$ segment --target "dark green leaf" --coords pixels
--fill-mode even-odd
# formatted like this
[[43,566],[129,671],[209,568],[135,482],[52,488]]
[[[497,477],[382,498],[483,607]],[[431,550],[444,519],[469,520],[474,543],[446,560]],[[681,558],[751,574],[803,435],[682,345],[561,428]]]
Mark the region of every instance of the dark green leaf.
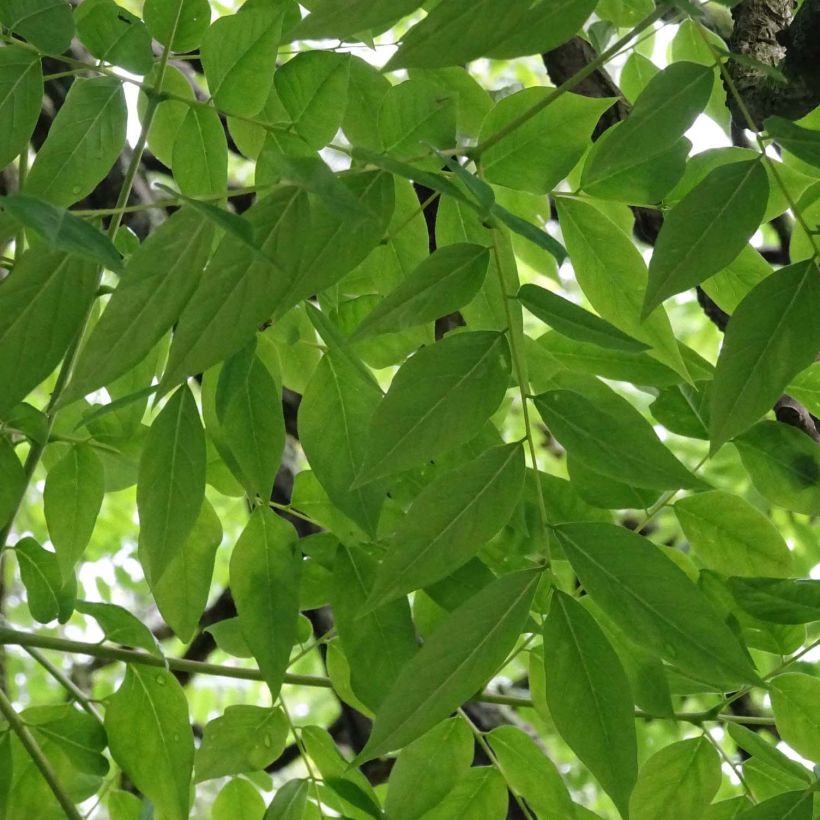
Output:
[[89,79],[75,79],[52,124],[46,139],[38,152],[25,183],[24,192],[66,208],[90,194],[105,177],[125,147],[127,112],[126,103],[121,81],[112,77],[98,77]]
[[63,397],[63,405],[110,383],[138,364],[156,345],[177,319],[197,285],[210,252],[214,231],[210,222],[192,209],[184,208],[174,214],[148,237],[130,258],[120,284],[114,292],[100,320],[95,326],[81,353],[70,383]]
[[522,285],[516,297],[527,310],[560,333],[570,338],[604,347],[634,352],[649,349],[647,345],[622,332],[608,322],[550,291],[533,284]]
[[629,116],[620,126],[609,131],[598,141],[586,160],[581,179],[582,187],[602,182],[615,175],[635,168],[648,159],[664,152],[678,141],[707,103],[713,83],[713,68],[694,63],[681,61],[673,63],[652,78],[637,99]]
[[[43,92],[43,76],[40,58],[37,54],[18,46],[6,45],[0,52],[0,120],[5,124],[0,135],[0,167],[4,168],[16,157],[27,148],[39,115]],[[4,13],[0,6],[0,17]]]
[[423,816],[427,820],[450,820],[457,817],[466,820],[502,820],[506,817],[508,798],[504,778],[494,767],[476,767],[469,770],[466,774],[455,786],[444,800]]
[[389,390],[374,414],[371,426],[366,459],[355,483],[361,485],[420,464],[474,437],[501,402],[506,391],[510,368],[509,351],[505,335],[495,332],[477,331],[451,335],[433,345],[423,348],[402,366],[394,378]]
[[776,623],[791,624],[811,623],[820,620],[820,580],[807,579],[753,578],[736,577],[728,579],[729,588],[740,606],[756,618]]
[[626,817],[629,800],[637,775],[636,743],[632,697],[627,677],[619,660],[600,628],[582,606],[568,595],[555,590],[543,633],[547,704],[558,731],[573,751],[592,772],[616,804],[621,814]]
[[286,715],[280,710],[247,705],[235,705],[226,708],[223,715],[208,722],[205,728],[201,744],[197,750],[195,761],[195,779],[197,783],[217,777],[261,770],[278,758],[284,748],[289,729]]
[[26,476],[22,465],[12,445],[4,435],[0,440],[0,475],[2,479],[0,483],[0,526],[5,526],[16,514],[20,501],[26,490]]
[[291,780],[278,788],[275,795],[264,816],[264,820],[303,820],[305,808],[307,804],[308,790],[309,785],[307,780]]
[[296,545],[297,535],[291,524],[265,507],[257,507],[234,548],[230,564],[231,588],[236,605],[242,633],[255,658],[274,699],[278,696],[292,646],[296,643],[297,620],[299,608],[298,594],[301,571],[301,556]]
[[154,37],[164,45],[169,45],[174,52],[186,52],[194,50],[201,42],[211,20],[211,10],[208,0],[145,0],[143,11],[145,22]]
[[0,414],[4,414],[50,374],[61,360],[80,329],[96,290],[98,279],[97,267],[86,260],[60,252],[54,252],[35,247],[25,252],[16,264],[13,276],[0,283],[0,383],[3,387],[0,397]]
[[573,456],[593,470],[635,486],[651,489],[676,489],[682,487],[698,488],[702,485],[671,453],[660,441],[651,427],[636,411],[614,414],[610,408],[601,409],[592,399],[572,390],[561,389],[544,392],[535,397],[535,405],[544,421],[562,444]]
[[744,466],[757,490],[771,502],[787,509],[811,515],[820,515],[820,453],[816,444],[801,431],[791,426],[772,421],[764,421],[754,426],[734,440]]
[[182,385],[171,398],[153,422],[140,460],[137,484],[137,504],[140,522],[139,543],[140,559],[152,583],[156,584],[184,544],[194,526],[204,499],[206,456],[204,432],[195,400],[187,385]]
[[489,252],[486,247],[468,243],[456,243],[437,250],[426,259],[405,279],[380,302],[358,327],[354,338],[375,334],[389,333],[431,321],[454,312],[469,302],[477,293],[486,274],[489,260]]
[[16,543],[15,548],[22,582],[26,590],[29,610],[33,618],[40,623],[47,623],[55,619],[63,623],[69,618],[74,606],[76,581],[73,576],[67,581],[63,581],[55,554],[46,550],[32,538],[26,537]]
[[190,106],[176,133],[173,145],[171,162],[175,180],[181,191],[190,197],[210,196],[224,193],[228,186],[228,150],[226,136],[218,115],[213,109],[202,106]]
[[710,418],[710,436],[712,452],[716,452],[726,441],[745,430],[773,406],[793,377],[812,363],[820,346],[820,324],[815,320],[820,314],[820,270],[813,259],[797,263],[776,272],[762,281],[743,299],[730,320],[715,372]]
[[371,29],[379,30],[415,10],[420,4],[420,0],[319,0],[311,5],[311,14],[290,32],[289,37],[293,39],[317,39],[327,37],[345,39],[351,35],[362,33]]
[[434,726],[473,695],[496,671],[514,645],[527,617],[532,599],[541,576],[540,571],[530,570],[505,575],[493,582],[448,616],[404,669],[377,712],[373,730],[365,748],[356,759],[359,763],[404,746]]
[[813,796],[810,790],[786,792],[776,795],[737,815],[737,820],[811,820],[813,813],[812,804]]
[[209,89],[216,105],[227,114],[252,117],[260,112],[264,106],[272,86],[282,22],[283,8],[266,8],[242,9],[237,13],[219,18],[213,22],[203,37],[200,52]]
[[523,23],[530,4],[525,0],[451,0],[435,7],[421,22],[416,24],[403,38],[399,49],[384,68],[389,71],[402,68],[460,65],[484,55],[495,46],[501,43]]
[[334,618],[343,650],[350,666],[350,684],[357,697],[372,710],[376,711],[408,662],[416,653],[416,638],[407,601],[401,600],[376,607],[365,607],[365,603],[372,591],[377,564],[363,550],[350,548],[342,545],[336,553],[332,599]]
[[66,580],[73,576],[74,567],[80,561],[93,532],[103,499],[105,486],[104,471],[101,461],[89,445],[70,446],[64,457],[49,470],[43,494],[44,513],[51,541],[55,549],[62,577]]
[[802,127],[789,120],[776,116],[771,116],[763,123],[769,136],[776,140],[782,147],[803,161],[815,167],[820,167],[820,132]]
[[422,490],[392,536],[387,553],[380,565],[368,604],[369,608],[430,585],[449,575],[468,561],[507,523],[521,495],[524,476],[524,453],[520,443],[490,449],[477,458],[438,477]]
[[[570,93],[560,97],[526,122],[506,135],[481,155],[481,167],[487,179],[491,182],[539,194],[549,193],[571,171],[588,147],[593,130],[601,116],[615,101],[609,98],[594,99]],[[508,126],[526,111],[550,97],[551,89],[534,87],[503,98],[490,112],[484,120],[479,137],[483,140],[491,138],[495,133]],[[532,159],[535,154],[540,160],[534,165]]]
[[731,263],[745,247],[763,219],[769,187],[768,180],[761,159],[718,166],[665,216],[649,266],[649,277],[643,311],[645,317],[668,297],[699,284]]
[[79,600],[75,603],[77,611],[93,618],[105,634],[106,639],[110,642],[130,647],[145,649],[152,654],[161,656],[161,652],[156,639],[149,628],[136,615],[121,607],[113,604]]
[[122,266],[122,257],[108,237],[95,227],[67,211],[43,200],[24,194],[17,194],[2,198],[2,207],[17,221],[26,228],[32,231],[52,249],[75,254],[105,266],[111,270],[119,272]]
[[189,642],[194,636],[208,601],[212,578],[216,551],[221,542],[223,533],[220,521],[210,502],[204,499],[192,529],[158,580],[149,579],[149,585],[156,604],[165,621],[183,642]]
[[55,54],[63,53],[70,45],[75,29],[70,5],[63,0],[4,0],[0,5],[0,21],[7,27],[30,42],[38,49]]
[[78,36],[91,54],[100,60],[118,65],[134,74],[145,75],[151,70],[154,60],[151,44],[151,35],[142,20],[111,0],[86,0],[77,7],[74,17]]
[[[444,800],[468,770],[473,759],[474,741],[472,734],[465,721],[458,716],[442,722],[408,745],[398,756],[390,774],[385,809],[388,816],[401,820],[416,820]],[[418,788],[423,783],[425,788]]]
[[743,683],[759,683],[759,679],[737,639],[723,621],[716,608],[676,564],[662,554],[652,542],[624,528],[609,524],[581,523],[559,525],[554,531],[566,555],[584,586],[609,617],[622,628],[630,639],[644,646],[697,679],[731,688]]
[[128,664],[122,685],[108,702],[105,715],[105,725],[112,757],[134,783],[153,803],[157,811],[169,820],[185,820],[188,816],[190,802],[189,791],[194,758],[194,743],[188,717],[188,703],[181,685],[171,673],[162,669]]

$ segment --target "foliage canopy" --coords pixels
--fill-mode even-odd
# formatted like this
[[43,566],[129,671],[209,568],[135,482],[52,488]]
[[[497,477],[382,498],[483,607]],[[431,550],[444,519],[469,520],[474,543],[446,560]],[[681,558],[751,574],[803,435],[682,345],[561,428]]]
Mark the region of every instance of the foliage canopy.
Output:
[[[738,47],[746,0],[731,15],[714,3],[590,0],[311,0],[214,0],[0,0],[0,245],[0,817],[221,818],[396,820],[611,818],[646,820],[818,818],[820,586],[820,107],[795,108],[797,16],[785,61]],[[749,77],[790,99],[760,120]],[[719,134],[717,147],[692,146],[704,126]]]

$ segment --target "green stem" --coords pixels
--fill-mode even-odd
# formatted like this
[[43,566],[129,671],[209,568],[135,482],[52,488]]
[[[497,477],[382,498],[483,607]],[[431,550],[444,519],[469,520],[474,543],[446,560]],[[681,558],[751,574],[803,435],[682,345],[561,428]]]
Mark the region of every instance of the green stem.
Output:
[[73,700],[77,702],[80,707],[102,724],[102,718],[86,694],[57,667],[36,648],[31,646],[22,648],[57,681],[66,691]]
[[547,567],[551,562],[551,553],[548,530],[549,526],[545,503],[543,498],[535,444],[529,413],[529,407],[527,398],[529,391],[528,383],[524,377],[524,369],[520,351],[516,343],[513,318],[510,306],[510,296],[506,291],[501,265],[501,255],[499,251],[497,231],[493,229],[493,253],[500,286],[509,333],[508,333],[512,358],[518,386],[526,437],[534,478],[541,529],[542,541]]
[[[0,627],[0,645],[16,645],[24,648],[33,647],[99,658],[110,661],[119,661],[191,673],[244,680],[263,681],[263,676],[258,668],[241,668],[171,657],[163,658],[140,651],[108,646],[104,644],[83,642],[36,633],[21,631],[6,627]],[[656,715],[637,709],[634,716],[644,719],[663,720],[672,719],[698,724],[708,721],[734,722],[755,725],[773,725],[774,719],[767,717],[715,714],[713,710],[687,713],[678,713],[670,716]],[[533,698],[527,697],[483,692],[470,699],[471,701],[525,708],[534,708]],[[284,684],[332,689],[332,682],[326,677],[287,673],[284,678]]]
[[0,688],[0,712],[15,733],[31,759],[39,770],[65,814],[71,820],[82,820],[82,816],[55,775],[50,762],[44,754],[32,733],[19,716],[4,692]]
[[466,152],[474,160],[530,120],[613,58],[640,33],[661,18],[673,5],[669,2],[661,2],[654,11],[637,24],[632,30],[575,74],[560,85],[551,93],[486,139]]

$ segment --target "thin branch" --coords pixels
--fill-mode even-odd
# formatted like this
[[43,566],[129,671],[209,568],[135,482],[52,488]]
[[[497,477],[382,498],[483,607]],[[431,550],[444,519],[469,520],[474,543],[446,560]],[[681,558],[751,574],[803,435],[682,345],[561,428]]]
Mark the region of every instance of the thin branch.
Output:
[[70,820],[82,820],[82,816],[79,812],[55,774],[50,762],[43,752],[32,733],[19,716],[4,692],[0,688],[0,711],[16,735],[48,785],[57,801]]

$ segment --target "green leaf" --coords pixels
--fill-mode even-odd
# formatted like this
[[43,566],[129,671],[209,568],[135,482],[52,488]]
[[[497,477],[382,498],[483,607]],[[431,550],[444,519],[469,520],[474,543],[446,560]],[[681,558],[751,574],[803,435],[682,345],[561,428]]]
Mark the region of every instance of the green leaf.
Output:
[[730,320],[716,368],[712,396],[710,427],[711,451],[715,452],[728,440],[747,429],[773,406],[793,377],[813,362],[820,346],[820,324],[815,320],[820,313],[820,270],[814,260],[807,260],[781,269],[762,281],[743,299]]
[[807,784],[811,783],[812,777],[809,771],[800,763],[789,758],[782,752],[765,740],[761,733],[751,730],[740,724],[732,723],[726,727],[730,736],[740,748],[752,755],[758,760],[770,765],[789,777],[794,778]]
[[47,137],[37,154],[25,183],[24,192],[61,206],[66,207],[88,196],[106,176],[125,147],[127,110],[121,81],[110,76],[74,80],[64,102],[55,116]]
[[24,252],[15,265],[14,274],[0,285],[0,384],[4,385],[0,397],[0,414],[4,414],[50,374],[62,359],[81,327],[97,287],[98,273],[95,265],[75,256],[34,247]]
[[156,584],[184,544],[194,526],[204,499],[206,456],[204,432],[195,400],[187,385],[182,385],[170,399],[151,425],[140,460],[137,484],[137,504],[140,522],[139,541],[140,559],[152,583]]
[[535,405],[545,423],[572,456],[594,471],[633,485],[650,489],[677,489],[682,487],[699,488],[703,483],[691,474],[660,441],[652,428],[635,409],[625,403],[620,406],[623,412],[613,413],[615,408],[607,406],[601,408],[593,399],[573,390],[562,389],[546,391],[535,397]]
[[318,39],[328,37],[346,39],[350,36],[371,30],[380,30],[415,10],[420,4],[420,0],[319,0],[311,5],[311,14],[300,22],[289,34],[289,39]]
[[77,772],[98,777],[104,776],[109,770],[108,760],[102,754],[106,745],[105,733],[99,721],[69,704],[29,707],[20,714],[36,738],[43,743],[43,747],[70,755],[72,763]]
[[55,554],[46,550],[30,536],[16,542],[15,549],[22,582],[26,590],[29,610],[34,620],[45,624],[57,618],[62,623],[68,620],[74,607],[76,583],[73,575],[67,582],[63,581]]
[[622,816],[626,817],[629,800],[637,775],[636,743],[632,695],[626,675],[618,658],[600,628],[582,606],[568,595],[555,590],[543,634],[547,705],[560,735],[595,776],[616,804]]
[[320,361],[305,391],[299,408],[298,423],[300,441],[312,471],[335,505],[368,533],[375,537],[386,488],[378,481],[351,491],[350,487],[364,460],[370,421],[382,395],[376,384],[356,367],[341,351],[331,350]]
[[264,816],[264,820],[303,820],[308,796],[309,784],[307,780],[297,779],[289,781],[278,788],[275,795]]
[[65,404],[117,379],[145,358],[175,322],[197,285],[210,252],[214,231],[210,222],[191,209],[183,208],[175,213],[152,233],[130,258],[120,283],[84,346],[61,403]]
[[69,48],[75,30],[71,7],[65,0],[4,0],[0,5],[0,22],[14,32],[27,40],[38,49],[53,54],[60,54]]
[[792,624],[810,623],[820,620],[820,580],[767,578],[749,578],[735,577],[729,579],[728,584],[733,596],[742,608],[757,618],[775,623]]
[[105,486],[104,471],[101,461],[89,445],[70,446],[64,457],[48,471],[43,496],[44,514],[63,580],[72,577],[74,568],[80,560],[93,532],[103,499]]
[[585,162],[581,178],[582,189],[603,182],[617,174],[633,170],[642,163],[672,147],[682,136],[707,104],[713,83],[712,67],[681,61],[673,63],[653,77],[638,97],[628,118],[619,126],[610,130],[599,139]]
[[213,22],[203,37],[200,52],[209,89],[217,107],[229,115],[252,117],[262,111],[272,87],[283,12],[283,8],[243,8],[237,13],[219,18]]
[[[539,194],[550,193],[578,162],[588,147],[593,130],[601,116],[615,101],[611,98],[596,99],[569,93],[560,97],[526,122],[506,135],[481,155],[481,167],[487,180],[502,185]],[[482,123],[479,140],[483,142],[513,122],[526,111],[550,97],[553,89],[532,87],[503,98],[493,108]],[[533,156],[538,156],[538,163],[532,163]]]
[[282,265],[297,264],[298,258],[292,258],[298,251],[285,247],[286,240],[310,222],[307,197],[294,188],[286,187],[257,202],[244,216],[252,225],[254,242],[250,244],[233,234],[224,235],[213,256],[201,283],[185,307],[176,329],[163,384],[170,387],[187,376],[202,372],[237,351],[253,337],[258,327],[269,318],[276,304],[276,294],[281,292]]
[[757,490],[772,503],[793,511],[813,515],[820,515],[820,454],[816,445],[801,431],[791,426],[772,421],[764,421],[755,425],[733,441],[739,452],[744,466]]
[[176,133],[172,151],[171,164],[176,182],[182,192],[190,197],[210,196],[224,193],[228,186],[228,152],[226,135],[218,115],[213,109],[202,106],[190,106]]
[[43,74],[39,55],[19,46],[5,45],[0,52],[0,121],[5,123],[0,136],[0,167],[4,168],[21,153],[26,150],[39,116],[43,93]]
[[811,820],[813,813],[812,803],[813,797],[811,790],[803,790],[799,791],[791,791],[776,795],[737,815],[737,820]]
[[523,448],[519,443],[490,449],[463,465],[440,475],[421,491],[391,537],[387,553],[380,565],[368,604],[368,608],[376,607],[399,596],[430,585],[448,576],[477,554],[484,545],[505,526],[521,496],[525,466]]
[[435,7],[403,37],[400,47],[385,67],[386,72],[404,68],[460,65],[487,54],[494,46],[500,44],[522,24],[530,4],[525,0],[451,0]]
[[211,810],[212,820],[232,820],[237,817],[248,818],[248,820],[261,820],[265,807],[263,799],[258,789],[247,780],[240,778],[230,780],[220,791],[213,803]]
[[376,711],[408,662],[416,653],[416,637],[407,600],[400,600],[377,607],[365,607],[365,603],[372,590],[377,564],[364,551],[342,545],[337,552],[335,560],[333,589],[331,599],[335,622],[342,648],[350,667],[350,683],[354,693],[371,710]]
[[208,0],[145,0],[143,11],[144,20],[154,38],[164,45],[170,45],[172,52],[188,52],[198,48],[211,21],[211,10]]
[[369,313],[357,328],[354,338],[360,338],[368,335],[390,333],[431,321],[454,312],[469,302],[476,295],[486,275],[489,261],[489,250],[483,246],[467,243],[458,243],[440,248],[428,257]]
[[621,527],[600,523],[560,524],[554,531],[575,572],[591,596],[631,640],[642,645],[695,678],[729,688],[736,688],[739,684],[760,682],[743,649],[710,600],[693,584],[682,570],[647,539]]
[[158,813],[168,820],[186,820],[189,809],[189,793],[194,757],[194,743],[188,716],[188,703],[181,685],[171,673],[162,669],[128,664],[122,685],[108,702],[105,714],[105,725],[111,755],[140,791],[150,799]]
[[472,439],[500,404],[506,391],[510,370],[509,349],[504,334],[487,331],[477,331],[450,335],[433,345],[423,348],[400,368],[372,419],[366,459],[354,486],[361,485],[418,465]]
[[255,351],[255,345],[251,345],[228,360],[221,370],[217,390],[217,409],[220,425],[220,437],[238,466],[236,477],[247,487],[252,497],[258,495],[264,500],[270,499],[285,444],[285,426],[281,408],[281,392],[270,373]]
[[404,669],[378,710],[371,735],[365,748],[356,759],[357,764],[406,745],[437,724],[472,696],[496,671],[514,645],[525,622],[541,573],[537,569],[505,574],[472,597],[444,620]]
[[411,159],[428,153],[430,148],[448,148],[454,143],[456,128],[456,99],[454,95],[425,80],[412,79],[389,88],[382,99],[378,114],[378,129],[383,151],[400,159]]
[[788,386],[788,394],[805,405],[813,415],[820,416],[820,362],[815,362],[795,377]]
[[18,458],[12,445],[5,436],[0,439],[0,475],[2,479],[0,483],[0,526],[6,526],[15,515],[20,502],[26,490],[27,480],[23,467]]
[[534,809],[538,817],[574,817],[573,804],[557,768],[532,737],[516,726],[498,726],[488,733],[487,738],[498,762],[500,770],[509,786]]
[[613,222],[589,202],[560,197],[557,206],[563,237],[571,258],[577,281],[591,305],[600,316],[628,335],[652,346],[652,356],[678,373],[686,380],[690,379],[668,319],[663,310],[656,311],[644,320],[641,319],[641,303],[647,280],[646,266],[640,253],[631,239]]
[[135,615],[122,607],[113,604],[78,600],[75,606],[77,611],[94,619],[104,633],[107,640],[113,643],[131,647],[144,649],[154,655],[161,656],[161,652],[156,639],[149,628]]
[[701,816],[711,802],[721,783],[721,762],[717,752],[704,735],[671,744],[653,755],[642,767],[630,803],[630,819],[635,820],[687,820]]
[[820,167],[820,132],[802,127],[789,120],[777,116],[773,116],[766,119],[764,123],[768,136],[774,139],[786,150],[803,161],[815,167]]
[[111,0],[86,0],[76,8],[74,16],[78,36],[91,54],[100,60],[112,63],[138,75],[145,75],[151,70],[154,60],[151,44],[151,35],[142,20]]
[[207,604],[211,587],[216,552],[221,542],[223,533],[220,521],[210,502],[204,499],[192,529],[158,580],[149,579],[149,585],[156,604],[164,619],[180,640],[187,643],[194,637]]
[[608,322],[555,293],[533,284],[525,284],[520,289],[516,297],[529,312],[563,335],[581,342],[588,342],[602,347],[635,352],[649,349],[647,345],[622,332]]
[[330,142],[340,127],[345,112],[350,63],[349,55],[317,50],[299,53],[275,72],[274,79],[276,91],[298,134],[312,147],[318,150]]
[[674,511],[693,550],[708,568],[726,575],[788,577],[791,567],[791,555],[785,541],[769,518],[739,496],[718,490],[690,496],[677,502],[674,507]]
[[649,266],[649,278],[643,310],[644,317],[650,313],[668,297],[699,284],[728,265],[741,253],[763,219],[769,187],[768,179],[761,159],[718,166],[666,215]]
[[297,547],[297,534],[291,525],[266,507],[257,507],[235,545],[230,562],[230,581],[243,635],[257,662],[273,698],[277,697],[288,662],[291,649],[296,642],[297,619],[299,611],[298,591],[301,572],[301,556]]
[[16,194],[2,198],[2,207],[19,223],[36,234],[51,249],[75,254],[105,266],[113,271],[120,272],[122,265],[122,257],[108,237],[98,229],[67,211],[40,199],[23,194]]
[[[173,96],[175,98],[165,99],[158,104],[148,133],[148,146],[157,159],[167,167],[171,168],[174,142],[179,129],[189,110],[191,102],[195,100],[194,92],[185,74],[172,65],[167,65],[162,78],[161,91]],[[138,99],[138,109],[140,116],[144,118],[147,108],[147,97],[143,92]],[[158,81],[158,65],[145,77],[145,81],[157,85]]]
[[450,820],[457,817],[466,820],[503,820],[507,815],[508,796],[502,775],[492,767],[476,767],[469,770],[443,801],[424,815],[424,820]]
[[262,770],[279,757],[284,748],[289,729],[287,718],[281,710],[247,705],[234,705],[226,708],[223,715],[208,722],[205,728],[201,744],[197,750],[195,760],[195,779],[197,783],[223,776]]
[[417,820],[444,800],[469,769],[474,754],[474,741],[473,736],[465,721],[460,716],[444,720],[404,748],[398,756],[390,773],[385,808],[387,815],[396,820]]
[[515,29],[506,35],[504,39],[488,49],[488,56],[497,59],[507,59],[530,54],[543,54],[553,50],[571,38],[588,18],[597,4],[596,0],[542,0],[532,6]]
[[820,679],[812,675],[790,673],[776,676],[770,683],[770,696],[777,729],[783,740],[799,754],[814,762],[820,761],[820,717],[816,706],[820,699]]

